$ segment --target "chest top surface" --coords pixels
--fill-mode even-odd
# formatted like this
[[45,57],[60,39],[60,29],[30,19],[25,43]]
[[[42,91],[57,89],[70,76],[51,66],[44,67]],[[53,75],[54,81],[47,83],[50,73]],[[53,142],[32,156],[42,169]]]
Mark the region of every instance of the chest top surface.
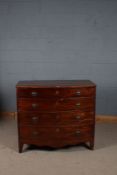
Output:
[[31,81],[28,80],[24,81],[19,81],[16,86],[18,88],[22,87],[27,88],[25,87],[32,88],[38,88],[49,87],[47,88],[57,87],[64,88],[64,87],[68,88],[71,87],[69,88],[74,87],[94,87],[96,86],[95,83],[91,82],[93,81],[87,80],[33,80]]

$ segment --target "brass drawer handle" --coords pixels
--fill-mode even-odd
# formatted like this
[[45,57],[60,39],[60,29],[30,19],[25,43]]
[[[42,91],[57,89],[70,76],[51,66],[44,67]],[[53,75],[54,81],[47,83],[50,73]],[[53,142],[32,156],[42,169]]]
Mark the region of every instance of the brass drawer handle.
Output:
[[32,134],[34,136],[38,136],[40,134],[36,131],[33,131]]
[[33,118],[32,116],[32,121],[34,122],[38,120],[38,117],[34,116]]
[[78,129],[75,134],[77,135],[81,135],[79,134],[81,133]]
[[79,95],[82,93],[79,91],[77,91],[76,94]]
[[76,118],[78,121],[81,117],[80,116],[76,116]]
[[75,105],[79,107],[80,105],[80,103],[78,103]]
[[35,108],[37,107],[37,104],[33,103],[35,104],[32,104],[32,107]]
[[32,97],[33,96],[37,96],[39,94],[36,92],[31,92]]

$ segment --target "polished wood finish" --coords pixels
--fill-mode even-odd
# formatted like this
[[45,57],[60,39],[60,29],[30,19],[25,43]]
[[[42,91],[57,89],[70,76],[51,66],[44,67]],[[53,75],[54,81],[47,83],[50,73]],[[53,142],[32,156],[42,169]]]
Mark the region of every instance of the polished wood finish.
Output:
[[21,81],[16,84],[17,90],[17,101],[18,123],[18,128],[19,148],[19,152],[22,152],[23,144],[35,144],[41,146],[49,146],[59,148],[68,145],[75,145],[81,143],[89,143],[89,148],[92,149],[94,148],[94,141],[95,119],[95,105],[96,85],[92,82],[88,80],[61,80],[63,81],[57,80],[45,81]]
[[58,125],[75,125],[83,123],[87,124],[88,123],[93,123],[92,117],[93,119],[94,113],[92,112],[83,112],[79,111],[75,110],[77,111],[73,110],[75,111],[64,111],[60,112],[62,111],[56,112],[34,112],[36,113],[32,112],[19,112],[19,114],[20,122],[24,125],[32,125],[37,126],[35,125],[41,126],[45,126],[45,123],[50,126],[51,125],[53,126]]
[[80,97],[78,98],[70,98],[54,99],[49,99],[51,98],[45,99],[28,99],[30,98],[26,99],[22,98],[23,99],[19,99],[18,104],[19,111],[42,111],[44,110],[51,111],[72,110],[76,110],[80,109],[80,110],[84,109],[85,110],[93,110],[94,106],[94,98],[88,98]]
[[[95,119],[97,123],[117,123],[117,116],[115,115],[96,115]],[[0,114],[2,117],[3,118],[13,119],[16,120],[17,118],[17,112],[0,112]]]
[[39,98],[43,97],[41,98],[46,97],[44,98],[50,97],[51,99],[52,95],[54,97],[81,97],[83,96],[88,97],[94,96],[93,95],[95,91],[95,89],[93,88],[88,87],[86,88],[78,87],[80,88],[68,88],[66,89],[65,87],[61,88],[57,89],[59,88],[55,88],[54,87],[50,88],[42,88],[38,89],[32,88],[23,88],[18,91],[18,96],[24,98],[24,97],[28,98],[32,98],[39,97]]
[[94,87],[95,87],[95,85],[92,81],[88,80],[42,80],[38,81],[40,80],[34,81],[36,80],[32,81],[28,81],[29,80],[25,81],[19,81],[16,86],[16,87],[31,88],[36,88],[34,89],[39,88],[73,88],[71,87],[75,88],[79,88],[83,87],[81,88],[87,87],[85,88],[91,87],[89,88]]

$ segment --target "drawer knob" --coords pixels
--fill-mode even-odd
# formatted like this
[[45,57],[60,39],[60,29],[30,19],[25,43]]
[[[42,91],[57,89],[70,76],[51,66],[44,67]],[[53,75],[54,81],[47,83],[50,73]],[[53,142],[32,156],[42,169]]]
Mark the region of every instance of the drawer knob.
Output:
[[35,108],[37,107],[37,104],[33,103],[35,104],[32,104],[32,107]]
[[56,130],[57,133],[61,131],[60,130],[58,127]]
[[78,130],[76,131],[76,135],[80,135],[81,132]]
[[38,93],[36,92],[31,92],[32,97],[33,96],[37,96]]
[[80,103],[78,103],[75,105],[79,107],[80,105]]
[[76,118],[78,121],[81,117],[80,116],[76,116]]
[[32,121],[34,122],[38,120],[38,117],[34,116],[33,118],[32,116]]
[[33,131],[32,134],[34,136],[38,136],[40,134],[36,131]]
[[76,94],[79,95],[82,93],[79,91],[77,91]]
[[59,93],[59,91],[57,89],[55,93],[56,93],[57,96]]

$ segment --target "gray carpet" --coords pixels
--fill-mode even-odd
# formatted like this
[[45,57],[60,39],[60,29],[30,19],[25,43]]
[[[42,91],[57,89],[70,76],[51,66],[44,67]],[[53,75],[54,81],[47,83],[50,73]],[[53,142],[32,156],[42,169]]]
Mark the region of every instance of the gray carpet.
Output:
[[25,146],[25,150],[21,155],[17,151],[17,128],[15,120],[5,120],[0,122],[0,175],[60,175],[58,174],[65,175],[105,175],[103,174],[110,175],[117,175],[117,124],[96,124],[96,131],[95,150],[91,151],[81,146],[70,147],[65,149],[56,150],[32,149],[28,149]]

